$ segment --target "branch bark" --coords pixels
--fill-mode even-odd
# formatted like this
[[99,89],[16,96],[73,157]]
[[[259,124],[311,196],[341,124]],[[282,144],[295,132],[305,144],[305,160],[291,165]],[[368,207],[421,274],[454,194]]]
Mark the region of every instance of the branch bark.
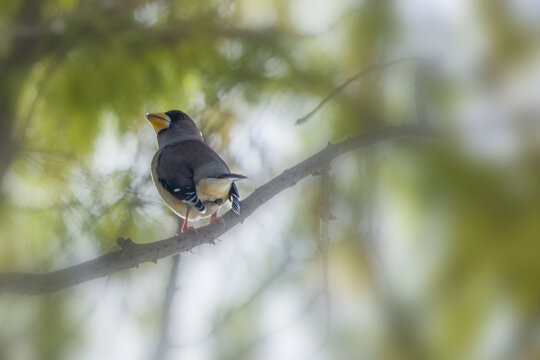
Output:
[[190,250],[203,244],[213,244],[215,239],[222,235],[251,215],[258,208],[282,191],[293,186],[299,181],[310,175],[321,171],[336,157],[350,151],[385,141],[406,138],[432,138],[441,136],[441,132],[434,128],[418,124],[384,128],[350,138],[337,144],[330,144],[322,150],[282,173],[255,190],[251,195],[241,202],[241,214],[237,215],[230,211],[223,216],[224,223],[218,222],[199,228],[197,233],[191,231],[147,244],[138,244],[128,239],[118,239],[121,250],[115,251],[86,262],[48,273],[28,273],[14,272],[0,273],[0,293],[12,293],[34,295],[53,292],[137,266],[146,262],[155,262],[159,259]]

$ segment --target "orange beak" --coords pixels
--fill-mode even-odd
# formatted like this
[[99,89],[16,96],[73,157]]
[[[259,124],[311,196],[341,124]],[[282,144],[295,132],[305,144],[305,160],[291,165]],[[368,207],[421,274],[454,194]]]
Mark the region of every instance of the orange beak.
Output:
[[157,135],[161,130],[162,130],[169,127],[170,123],[170,119],[166,114],[162,113],[146,113],[145,117],[150,123],[153,127]]

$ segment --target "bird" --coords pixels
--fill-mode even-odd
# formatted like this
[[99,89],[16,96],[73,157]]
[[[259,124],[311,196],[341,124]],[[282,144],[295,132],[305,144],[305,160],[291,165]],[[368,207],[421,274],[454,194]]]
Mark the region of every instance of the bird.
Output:
[[201,133],[192,119],[185,113],[179,110],[171,110],[164,113],[159,112],[148,113],[144,116],[152,126],[157,136],[158,148],[151,162],[151,175],[158,192],[166,204],[175,214],[184,219],[182,233],[195,228],[188,225],[188,219],[195,220],[210,216],[210,223],[217,219],[223,222],[223,219],[217,217],[217,212],[220,206],[229,200],[234,213],[240,214],[240,196],[235,181],[247,178],[246,176],[232,173],[223,159],[211,148],[204,141]]

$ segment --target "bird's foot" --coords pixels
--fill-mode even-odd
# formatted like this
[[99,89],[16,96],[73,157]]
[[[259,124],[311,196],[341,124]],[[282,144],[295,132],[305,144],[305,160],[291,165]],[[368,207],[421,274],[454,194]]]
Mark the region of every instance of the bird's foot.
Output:
[[213,214],[210,219],[210,224],[214,223],[216,220],[222,223],[223,226],[225,226],[225,220],[221,217],[217,216],[217,212]]
[[221,217],[216,217],[212,219],[211,218],[210,223],[216,222],[214,221],[218,221],[221,222],[224,226],[225,224],[225,220]]
[[186,226],[182,228],[182,233],[184,233],[188,231],[195,231],[193,232],[198,233],[198,231],[195,227],[191,226]]

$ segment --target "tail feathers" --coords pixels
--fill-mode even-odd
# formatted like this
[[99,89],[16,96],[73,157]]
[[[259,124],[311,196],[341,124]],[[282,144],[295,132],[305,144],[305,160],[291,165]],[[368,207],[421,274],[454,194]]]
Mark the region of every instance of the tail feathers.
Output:
[[238,189],[235,183],[233,183],[229,194],[229,198],[232,204],[232,211],[239,215],[240,213],[240,207],[239,194]]
[[240,174],[225,173],[227,174],[222,174],[215,177],[215,178],[220,179],[227,179],[233,181],[244,179],[245,179],[248,177]]

